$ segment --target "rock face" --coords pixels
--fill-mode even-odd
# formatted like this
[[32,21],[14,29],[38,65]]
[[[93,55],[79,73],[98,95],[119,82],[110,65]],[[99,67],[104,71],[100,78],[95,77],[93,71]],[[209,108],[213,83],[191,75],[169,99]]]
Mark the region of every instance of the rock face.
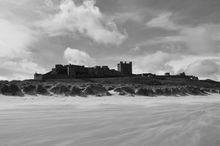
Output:
[[179,96],[183,93],[179,93],[181,92],[179,89],[179,88],[171,88],[171,94],[174,96]]
[[76,86],[73,86],[70,91],[70,96],[83,96],[82,90],[84,90]]
[[43,85],[38,85],[36,90],[37,94],[42,95],[50,95],[50,94],[47,90]]
[[110,91],[114,89],[116,87],[110,86],[109,86],[105,88],[109,91]]
[[1,88],[2,90],[3,85],[4,84],[0,83],[0,94],[2,94]]
[[17,85],[11,84],[9,85],[3,85],[1,89],[1,93],[4,95],[11,96],[24,96],[24,95],[21,90]]
[[135,94],[135,90],[134,89],[130,87],[125,86],[123,87],[119,87],[114,89],[114,91],[118,93],[120,95],[134,95]]
[[172,93],[170,88],[163,88],[162,91],[164,96],[171,96],[172,94]]
[[[107,96],[113,94],[131,96],[137,95],[154,97],[155,96],[176,96],[199,95],[205,95],[213,93],[220,93],[220,84],[214,86],[208,85],[206,86],[189,84],[173,85],[165,84],[167,85],[154,85],[154,86],[147,84],[140,84],[139,81],[137,83],[128,84],[115,81],[117,83],[109,84],[103,84],[95,82],[90,81],[85,83],[83,82],[78,84],[76,83],[60,81],[41,81],[43,82],[35,81],[14,81],[10,82],[6,81],[0,81],[0,94],[11,96],[37,95],[51,95],[55,94],[57,95],[76,96],[80,96],[85,97],[88,95],[103,96]],[[213,82],[208,84],[214,84]]]
[[155,94],[153,90],[152,89],[140,88],[138,89],[137,89],[136,93],[137,95],[146,96],[155,96]]
[[27,85],[29,86],[25,86],[23,89],[23,92],[28,95],[37,95],[36,90],[36,86],[32,85]]
[[188,95],[184,87],[178,87],[179,92],[178,93],[179,96],[187,96]]
[[70,90],[67,86],[63,85],[55,85],[57,86],[53,87],[52,88],[50,91],[55,94],[69,96],[70,94]]
[[[157,88],[153,90],[151,89],[142,88],[138,88],[136,92],[137,95],[148,96],[178,96],[195,95],[206,95],[207,93],[201,89],[199,88],[188,86],[184,87],[175,87],[167,88],[165,87],[161,88]],[[213,91],[212,93],[214,93]]]
[[85,95],[90,95],[101,96],[105,96],[110,95],[110,94],[103,85],[99,84],[90,84],[89,86],[88,84],[86,88],[85,86],[85,89],[81,92]]
[[185,90],[187,94],[192,95],[205,95],[206,93],[199,88],[197,87],[188,86],[184,88],[186,89]]
[[161,88],[157,88],[155,91],[155,94],[160,96],[164,94]]

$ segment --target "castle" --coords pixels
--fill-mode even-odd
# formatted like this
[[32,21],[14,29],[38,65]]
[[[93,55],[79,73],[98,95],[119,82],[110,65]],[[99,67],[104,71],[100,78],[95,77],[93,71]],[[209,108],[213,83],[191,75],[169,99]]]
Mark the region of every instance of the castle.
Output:
[[150,73],[137,74],[133,74],[132,71],[132,62],[122,62],[122,61],[117,64],[117,70],[113,69],[111,69],[107,66],[103,66],[87,67],[79,65],[71,65],[73,64],[65,65],[57,64],[51,71],[45,74],[41,74],[35,73],[34,75],[34,79],[37,80],[56,79],[67,79],[86,78],[98,78],[117,77],[121,77],[136,76],[140,76],[148,78],[161,79],[180,79],[182,78],[190,80],[198,80],[198,77],[186,75],[184,72],[176,75],[170,75],[170,73],[166,73],[163,75],[158,75]]
[[35,73],[34,78],[34,79],[38,80],[47,79],[65,79],[84,78],[96,78],[111,77],[115,77],[132,76],[132,62],[127,63],[121,61],[118,65],[118,70],[111,69],[110,70],[108,66],[102,66],[88,67],[77,65],[71,65],[73,64],[65,65],[57,64],[51,71],[45,74],[41,74]]

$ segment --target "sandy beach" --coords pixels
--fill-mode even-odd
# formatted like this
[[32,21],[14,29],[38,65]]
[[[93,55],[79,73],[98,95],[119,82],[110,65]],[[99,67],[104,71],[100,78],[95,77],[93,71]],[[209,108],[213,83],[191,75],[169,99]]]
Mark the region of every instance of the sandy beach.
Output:
[[208,146],[220,146],[220,95],[211,95],[209,96],[197,96],[175,97],[156,97],[152,98],[144,97],[128,97],[122,96],[81,98],[81,97],[53,97],[41,96],[37,97],[31,96],[27,97],[12,97],[0,96],[0,145],[3,146],[138,146]]

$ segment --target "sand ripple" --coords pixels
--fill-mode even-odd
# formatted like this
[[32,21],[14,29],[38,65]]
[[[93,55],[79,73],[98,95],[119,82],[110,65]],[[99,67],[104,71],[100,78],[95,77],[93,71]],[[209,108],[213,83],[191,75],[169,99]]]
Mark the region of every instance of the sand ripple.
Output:
[[105,104],[99,106],[99,108],[78,108],[72,105],[59,105],[35,106],[23,108],[7,109],[0,110],[0,145],[3,146],[220,146],[220,102],[213,103],[211,102],[204,102],[199,104],[191,104],[169,103],[156,106],[127,105],[113,104],[109,105]]

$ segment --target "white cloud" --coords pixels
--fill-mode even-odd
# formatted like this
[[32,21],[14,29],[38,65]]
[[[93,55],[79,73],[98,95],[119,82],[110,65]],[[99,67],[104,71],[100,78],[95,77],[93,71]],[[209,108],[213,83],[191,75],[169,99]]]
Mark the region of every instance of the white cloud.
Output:
[[0,79],[6,79],[10,80],[14,79],[18,80],[27,79],[33,79],[33,76],[35,72],[45,73],[46,71],[46,70],[37,64],[32,61],[31,61],[27,59],[13,60],[9,60],[1,59],[0,73],[1,75]]
[[197,76],[201,79],[211,79],[220,81],[220,61],[218,57],[212,56],[206,56],[202,57],[198,56],[180,56],[177,54],[172,54],[159,51],[155,53],[147,55],[140,56],[134,57],[136,58],[128,57],[127,58],[127,59],[131,59],[133,60],[134,70],[135,73],[147,73],[164,74],[165,72],[169,72],[172,74],[176,74],[181,72],[185,72],[186,74],[191,75]]
[[143,15],[139,14],[141,13],[137,11],[138,12],[124,12],[116,13],[113,17],[114,20],[118,22],[124,23],[128,21],[139,22],[141,22],[143,19]]
[[182,38],[182,42],[185,42],[188,47],[189,51],[189,52],[199,54],[214,54],[220,52],[220,51],[217,47],[217,42],[215,39],[217,36],[217,34],[220,34],[220,26],[219,28],[215,27],[212,27],[212,25],[201,25],[201,26],[190,28],[186,28],[181,30],[180,35]]
[[35,40],[33,36],[34,35],[30,29],[22,25],[16,24],[3,19],[0,19],[0,58],[22,58],[28,56],[30,53],[28,49],[29,45]]
[[118,31],[116,24],[112,21],[107,19],[97,6],[95,6],[95,2],[92,0],[88,0],[84,1],[81,5],[76,5],[74,1],[70,0],[65,0],[61,2],[60,7],[60,11],[56,14],[50,18],[42,22],[40,22],[40,24],[49,34],[54,35],[62,35],[68,33],[66,32],[79,33],[88,37],[99,43],[110,44],[116,44],[118,45],[122,43],[126,37],[126,36]]
[[167,13],[163,13],[158,16],[154,18],[145,24],[149,27],[155,27],[162,28],[170,30],[178,30],[182,27],[176,24],[172,21],[171,20],[171,16],[174,15],[170,12],[165,12]]
[[175,44],[183,44],[185,45],[184,50],[185,51],[180,53],[192,54],[190,53],[197,54],[213,54],[220,53],[220,51],[217,45],[219,42],[220,31],[220,27],[219,24],[203,24],[194,27],[183,25],[178,24],[171,20],[171,18],[173,14],[171,13],[164,13],[154,18],[150,21],[147,24],[148,27],[153,27],[162,28],[168,30],[173,30],[177,31],[177,35],[161,37],[151,40],[146,41],[148,42],[144,42],[144,45],[164,44],[168,44],[171,46],[179,46]]
[[157,37],[157,38],[144,41],[138,44],[138,46],[145,46],[150,45],[161,44],[174,43],[178,42],[182,42],[183,39],[182,36],[178,36],[179,35],[175,36],[171,36]]
[[78,65],[85,65],[89,66],[94,65],[94,61],[95,62],[93,58],[90,57],[90,55],[83,51],[81,51],[77,49],[75,49],[67,48],[64,52],[64,58],[68,63]]
[[134,71],[135,69],[137,73],[149,72],[158,74],[162,74],[166,72],[170,72],[173,73],[173,68],[169,63],[173,60],[177,60],[181,58],[175,55],[159,51],[157,53],[142,56],[136,57],[132,60],[134,60]]
[[130,49],[129,52],[137,52],[141,50],[140,47],[136,46],[136,47]]
[[46,0],[44,1],[46,5],[47,6],[50,8],[53,8],[55,5],[53,1],[51,0]]
[[206,59],[208,60],[202,60],[196,61],[190,64],[186,69],[186,73],[191,74],[198,76],[202,78],[207,78],[215,80],[220,80],[220,60],[212,60]]
[[175,73],[179,73],[184,71],[189,65],[202,60],[215,60],[219,58],[218,56],[209,56],[193,55],[183,55],[182,54],[181,59],[177,60],[174,60],[169,63],[172,67],[173,65],[174,71]]
[[0,79],[6,80],[7,78],[8,80],[17,79],[15,80],[22,79],[33,78],[33,76],[34,72],[39,71],[45,71],[44,69],[34,62],[33,63],[32,57],[32,53],[30,49],[31,46],[37,39],[34,32],[27,26],[21,23],[15,21],[11,21],[0,18],[0,62],[1,60],[0,69]]
[[0,76],[0,80],[8,80],[6,77]]

